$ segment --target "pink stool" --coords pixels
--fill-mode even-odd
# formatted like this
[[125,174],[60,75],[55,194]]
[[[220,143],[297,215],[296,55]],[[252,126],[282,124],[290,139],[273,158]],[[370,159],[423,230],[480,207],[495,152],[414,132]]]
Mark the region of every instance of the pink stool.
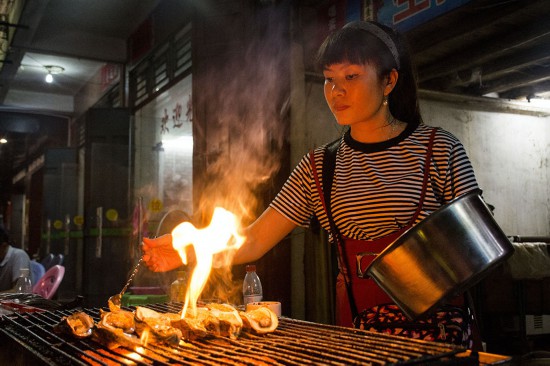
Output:
[[55,265],[45,272],[45,273],[35,286],[33,288],[33,293],[41,296],[47,299],[51,299],[55,293],[59,286],[64,276],[65,271],[65,267],[60,265]]

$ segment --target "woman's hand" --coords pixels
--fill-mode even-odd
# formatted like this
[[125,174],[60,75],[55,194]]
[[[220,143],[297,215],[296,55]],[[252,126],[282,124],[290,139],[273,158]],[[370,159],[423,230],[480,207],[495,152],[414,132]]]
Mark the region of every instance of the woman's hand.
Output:
[[154,272],[166,272],[177,268],[183,265],[181,258],[176,250],[175,251],[172,245],[172,234],[167,234],[154,239],[143,238],[143,244],[142,248],[144,253],[143,258],[147,266]]

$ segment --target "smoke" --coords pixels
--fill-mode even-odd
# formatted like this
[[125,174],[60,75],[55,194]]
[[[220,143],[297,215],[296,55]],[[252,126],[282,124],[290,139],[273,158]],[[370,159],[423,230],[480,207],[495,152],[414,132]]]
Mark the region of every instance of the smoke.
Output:
[[262,189],[273,188],[273,178],[281,166],[281,151],[285,141],[287,109],[289,94],[289,69],[287,65],[289,55],[279,29],[285,22],[271,21],[267,31],[254,38],[247,47],[238,52],[232,49],[208,64],[212,65],[208,71],[198,77],[197,81],[200,88],[198,104],[204,110],[196,111],[195,116],[206,118],[197,125],[204,126],[197,137],[206,139],[206,177],[200,190],[201,194],[200,209],[206,209],[205,215],[209,216],[213,206],[220,205],[241,217],[246,222],[254,218],[258,213],[258,194]]
[[[286,133],[290,92],[289,54],[287,41],[288,19],[280,19],[272,13],[265,17],[270,23],[258,25],[258,31],[246,47],[232,45],[214,59],[207,61],[208,71],[200,68],[199,75],[194,75],[194,103],[199,109],[193,115],[206,120],[192,121],[203,128],[195,136],[195,140],[202,139],[206,142],[204,159],[206,170],[200,188],[194,190],[201,193],[198,211],[201,216],[198,220],[202,223],[209,223],[214,207],[221,206],[235,214],[244,225],[253,221],[265,207],[266,192],[273,192],[276,187],[276,176],[280,169]],[[232,253],[227,251],[227,255],[216,258],[217,263],[208,280],[202,298],[234,303],[242,302],[242,277],[235,281],[230,265]],[[218,265],[223,261],[225,265]]]
[[242,279],[234,279],[231,272],[228,272],[227,268],[218,268],[220,269],[213,268],[205,287],[201,295],[201,301],[206,303],[211,302],[218,302],[232,304],[238,304],[242,303],[243,294],[242,293]]
[[[281,157],[284,152],[290,92],[290,81],[288,39],[288,15],[278,17],[271,11],[254,24],[254,31],[235,28],[227,26],[224,32],[235,32],[233,41],[219,47],[221,52],[213,56],[209,47],[198,45],[197,63],[193,65],[192,123],[196,165],[192,168],[200,172],[201,180],[192,182],[194,194],[200,195],[193,198],[196,203],[192,221],[195,226],[202,227],[209,224],[215,207],[221,206],[236,215],[244,226],[252,222],[266,206],[265,198],[277,189],[276,177],[281,167]],[[231,253],[215,257],[215,263],[201,298],[236,303],[242,298],[242,279],[234,280],[231,270]],[[189,192],[166,190],[173,185],[166,184],[162,193],[172,203],[189,204]],[[191,273],[196,263],[192,259],[186,269]],[[240,38],[246,32],[248,39]]]

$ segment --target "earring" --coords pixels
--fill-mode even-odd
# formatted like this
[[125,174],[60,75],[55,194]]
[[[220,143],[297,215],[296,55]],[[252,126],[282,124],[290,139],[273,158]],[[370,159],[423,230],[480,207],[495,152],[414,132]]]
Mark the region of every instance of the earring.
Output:
[[383,105],[386,106],[388,105],[388,98],[386,95],[383,100]]

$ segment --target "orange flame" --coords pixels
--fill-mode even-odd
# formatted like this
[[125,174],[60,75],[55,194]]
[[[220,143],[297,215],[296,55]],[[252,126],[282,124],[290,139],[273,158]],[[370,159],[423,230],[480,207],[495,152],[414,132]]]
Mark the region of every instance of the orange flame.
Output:
[[149,338],[149,329],[145,329],[142,334],[140,338],[140,342],[144,345],[146,346],[148,344]]
[[[141,356],[140,353],[142,354],[146,353],[144,348],[142,347],[136,347],[134,352],[128,351],[123,351],[120,347],[120,354],[132,360],[139,362],[144,360],[144,357]],[[129,365],[135,365],[135,362],[129,360],[123,359],[119,360],[124,364]]]
[[209,225],[202,229],[196,229],[190,222],[185,222],[178,225],[172,232],[172,244],[174,248],[179,254],[184,264],[187,264],[187,257],[186,253],[187,247],[191,245],[194,247],[196,258],[196,265],[193,270],[187,290],[182,315],[184,318],[188,308],[189,308],[193,317],[197,316],[197,301],[205,286],[212,268],[214,255],[226,251],[239,248],[244,241],[244,237],[238,234],[239,224],[237,218],[233,213],[220,207],[216,207],[214,211],[212,219]]

